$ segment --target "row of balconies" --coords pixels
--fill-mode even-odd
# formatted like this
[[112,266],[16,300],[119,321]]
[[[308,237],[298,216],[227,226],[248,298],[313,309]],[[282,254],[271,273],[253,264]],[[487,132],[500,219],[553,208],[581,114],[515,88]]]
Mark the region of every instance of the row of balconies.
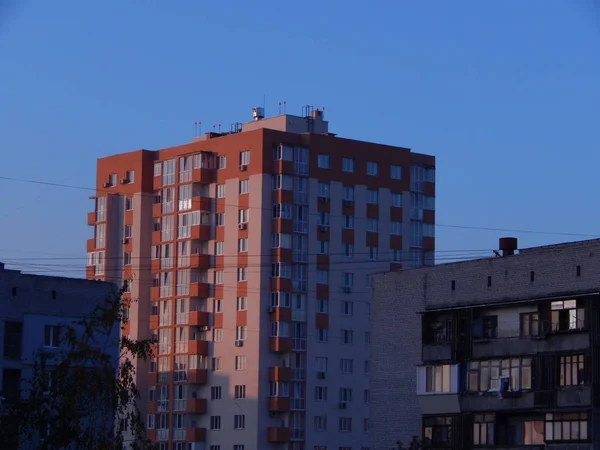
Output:
[[[185,407],[181,408],[174,409],[174,412],[185,412],[191,414],[206,414],[207,410],[207,399],[188,399],[186,400],[181,400]],[[164,405],[159,402],[155,401],[149,401],[148,404],[148,414],[155,414],[161,412],[166,412],[170,411],[169,406],[170,406],[169,401],[165,401]]]
[[[267,440],[271,443],[284,443],[289,442],[291,433],[289,428],[279,427],[269,427],[267,430]],[[183,437],[185,437],[185,441],[189,443],[196,442],[206,442],[206,428],[187,428]],[[151,429],[146,431],[147,437],[153,442],[165,440],[165,441],[169,439],[168,430],[159,430]]]
[[[191,170],[191,183],[213,183],[216,179],[216,169],[204,168],[196,168]],[[153,177],[153,190],[157,191],[158,190],[162,189],[162,176],[158,175]]]

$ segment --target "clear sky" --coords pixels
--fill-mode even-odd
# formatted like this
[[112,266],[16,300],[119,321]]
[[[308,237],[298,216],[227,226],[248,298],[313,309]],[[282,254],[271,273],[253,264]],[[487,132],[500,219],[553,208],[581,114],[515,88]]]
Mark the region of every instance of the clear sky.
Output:
[[[331,131],[344,137],[403,146],[437,156],[437,220],[439,224],[599,235],[600,210],[596,202],[600,156],[600,9],[590,0],[417,1],[300,1],[102,0],[0,0],[0,176],[21,178],[93,187],[97,157],[143,148],[155,149],[188,142],[197,119],[208,126],[249,120],[251,107],[261,105],[265,94],[267,115],[276,114],[278,101],[288,101],[287,113],[299,114],[303,105],[325,106]],[[93,210],[88,191],[0,180],[0,260],[21,261],[30,272],[52,271],[75,276],[83,274],[84,259],[47,261],[42,257],[85,257],[85,240],[92,232],[86,225],[86,212]],[[517,236],[522,247],[586,238],[573,236],[460,229],[440,225],[436,231],[440,259],[459,255],[451,250],[482,250],[495,248],[500,235]]]

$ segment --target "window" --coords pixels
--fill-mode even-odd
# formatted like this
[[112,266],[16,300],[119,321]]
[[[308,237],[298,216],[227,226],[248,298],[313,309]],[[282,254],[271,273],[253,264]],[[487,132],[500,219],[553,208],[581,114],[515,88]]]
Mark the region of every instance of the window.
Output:
[[546,443],[560,441],[583,441],[588,440],[588,413],[550,413],[546,414],[545,429],[545,439]]
[[22,339],[23,331],[23,324],[20,322],[5,321],[4,326],[4,359],[9,360],[20,360],[21,358]]
[[154,176],[160,176],[161,174],[161,167],[162,167],[160,162],[156,162],[155,164],[154,162]]
[[215,226],[224,226],[224,213],[215,213]]
[[346,201],[354,201],[355,198],[354,193],[354,187],[352,186],[344,186],[343,189],[343,200]]
[[276,263],[272,263],[272,271],[271,276],[274,278],[290,278],[291,276],[291,265],[288,263],[282,263],[278,262]]
[[352,431],[352,418],[347,418],[341,417],[339,420],[339,431],[342,432],[348,432],[348,433]]
[[379,226],[379,220],[375,218],[368,218],[367,221],[367,231],[372,232],[378,232]]
[[273,179],[272,190],[294,190],[294,177],[290,175],[281,174],[273,175],[272,181]]
[[490,389],[500,389],[500,378],[505,377],[509,379],[509,389],[516,390],[531,389],[531,382],[532,378],[531,369],[531,358],[514,358],[510,359],[481,361],[472,361],[469,363],[468,376],[468,384],[467,389],[471,392],[486,392]]
[[110,174],[109,177],[109,187],[113,187],[116,186],[117,182],[117,174]]
[[329,241],[317,241],[317,253],[322,255],[324,254],[328,254],[329,252]]
[[318,157],[318,167],[324,169],[329,169],[330,165],[330,159],[329,155],[319,154]]
[[317,312],[322,313],[328,313],[328,299],[317,299]]
[[242,239],[238,239],[238,252],[247,252],[248,250],[248,239],[246,238],[240,238]]
[[584,355],[578,355],[560,356],[560,386],[574,386],[583,384],[587,381],[585,378]]
[[317,342],[322,343],[327,343],[328,341],[328,330],[325,328],[318,328],[317,331]]
[[426,380],[425,392],[432,393],[439,393],[450,392],[450,365],[435,365],[435,366],[426,366]]
[[559,301],[551,302],[551,317],[552,331],[560,331],[579,330],[584,328],[585,324],[585,311],[583,302],[576,300],[568,300],[564,301]]
[[378,191],[376,190],[367,189],[367,203],[370,204],[378,204]]
[[353,314],[353,308],[354,302],[350,301],[342,301],[341,304],[342,310],[342,314],[348,316],[352,316]]
[[244,445],[234,445],[233,448],[233,450],[244,450]]
[[220,430],[221,428],[221,417],[219,416],[210,416],[210,429],[213,430]]
[[535,337],[539,335],[539,314],[535,312],[529,313],[522,313],[520,316],[520,327],[521,325],[520,333],[521,337]]
[[353,344],[353,332],[352,330],[342,329],[341,332],[341,337],[342,343],[350,345]]
[[192,207],[192,188],[193,188],[192,184],[186,184],[178,188],[178,210],[181,211],[190,210]]
[[248,223],[249,212],[248,209],[242,209],[238,211],[238,224]]
[[330,222],[330,214],[327,212],[319,212],[318,215],[317,222],[318,226],[329,226]]
[[345,257],[349,257],[349,258],[354,256],[354,245],[352,244],[343,244],[343,254]]
[[273,149],[273,160],[276,161],[282,160],[289,161],[293,161],[293,147],[288,146],[284,145],[280,145],[274,148]]
[[402,177],[402,168],[399,166],[390,166],[390,177],[391,179],[400,180]]
[[370,374],[371,370],[371,362],[369,360],[365,360],[364,363],[364,372],[366,375]]
[[128,210],[133,210],[134,208],[134,198],[132,197],[127,197],[125,200],[125,209]]
[[330,196],[330,185],[329,183],[319,182],[317,188],[318,186],[318,196],[322,198],[329,198]]
[[236,310],[238,311],[247,310],[247,297],[237,297],[236,304]]
[[352,389],[350,388],[340,388],[339,393],[339,401],[342,402],[351,402],[352,400]]
[[245,399],[246,397],[246,385],[235,385],[234,390],[234,395],[235,399]]
[[365,433],[369,433],[370,431],[370,421],[368,418],[364,418],[366,419],[363,419],[363,430]]
[[245,166],[249,165],[250,161],[250,151],[241,151],[239,155],[239,160],[240,166]]
[[327,420],[326,416],[315,416],[314,419],[314,430],[317,431],[326,431],[327,429]]
[[222,300],[220,299],[214,299],[213,302],[213,312],[218,313],[222,312]]
[[523,445],[544,445],[544,421],[527,421],[522,425],[524,426],[523,439]]
[[473,435],[473,445],[478,446],[494,445],[494,432],[495,418],[494,414],[474,414]]
[[247,281],[247,269],[245,268],[238,268],[237,271],[237,281],[239,282],[243,282]]
[[344,215],[343,218],[343,228],[348,229],[353,229],[354,227],[354,217],[349,215]]
[[162,185],[166,186],[167,185],[171,185],[175,183],[175,167],[176,159],[165,161],[162,164]]
[[124,259],[124,265],[131,265],[132,263],[132,253],[130,252],[126,252],[125,251],[123,261]]
[[317,270],[317,284],[328,284],[329,272],[325,270]]
[[343,158],[342,161],[342,171],[351,173],[354,172],[354,160],[351,158]]
[[224,255],[224,242],[222,241],[217,241],[219,242],[215,242],[215,255],[220,256]]
[[392,193],[391,196],[391,205],[394,207],[402,207],[402,194],[400,193]]
[[363,393],[363,402],[366,404],[370,404],[370,391],[369,389],[365,389]]
[[131,238],[132,236],[132,230],[133,226],[131,225],[125,225],[124,230],[124,237],[127,238]]
[[496,316],[487,316],[483,318],[483,337],[487,339],[494,339],[497,337],[498,317]]
[[374,261],[378,259],[378,249],[377,247],[369,246],[367,247],[368,253],[368,259],[372,261]]
[[212,386],[211,389],[211,400],[218,400],[222,399],[222,387],[220,386]]
[[239,356],[235,356],[235,370],[246,370],[246,356],[241,355],[243,356],[237,355]]
[[225,184],[218,184],[216,187],[216,197],[219,198],[223,198],[227,195],[226,194]]
[[453,426],[454,418],[451,416],[447,417],[442,416],[438,417],[423,417],[423,433],[424,439],[428,446],[433,447],[439,446],[440,447],[451,447],[453,440]]
[[250,193],[249,192],[249,180],[240,180],[239,183],[239,194],[241,195]]
[[315,389],[315,401],[321,401],[326,402],[327,400],[327,387],[320,386],[316,386]]
[[44,345],[47,347],[51,347],[56,348],[59,344],[59,326],[45,325],[45,334]]
[[225,169],[226,167],[226,156],[217,156],[216,159],[216,168],[219,169]]
[[220,328],[213,328],[212,333],[212,338],[213,342],[222,342],[223,334],[223,330]]
[[317,371],[320,372],[327,372],[328,362],[328,358],[326,357],[316,357],[316,361]]
[[391,221],[390,224],[390,235],[402,235],[402,222],[396,221]]
[[340,361],[340,370],[342,373],[351,374],[353,373],[353,360],[351,359],[341,358]]
[[234,429],[237,430],[244,429],[245,427],[245,415],[234,415]]
[[148,414],[147,419],[147,429],[154,429],[154,420],[155,416],[152,414]]
[[212,357],[211,362],[211,370],[214,371],[218,371],[222,370],[222,361],[221,357]]
[[345,287],[352,287],[353,285],[354,274],[353,273],[349,273],[345,272],[343,273],[342,274],[342,286]]
[[367,171],[366,169],[367,175],[373,176],[377,176],[378,174],[378,164],[375,162],[367,162]]

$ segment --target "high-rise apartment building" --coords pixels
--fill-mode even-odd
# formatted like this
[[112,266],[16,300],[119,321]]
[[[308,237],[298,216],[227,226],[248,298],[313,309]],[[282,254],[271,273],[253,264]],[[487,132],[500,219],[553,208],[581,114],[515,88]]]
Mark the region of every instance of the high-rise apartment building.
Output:
[[98,159],[95,211],[89,214],[88,223],[94,227],[94,237],[87,242],[89,278],[129,280],[127,295],[131,301],[127,333],[136,338],[157,337],[156,359],[138,367],[138,382],[145,400],[148,433],[164,449],[191,449],[232,450],[328,448],[369,448],[370,274],[434,262],[434,157],[413,153],[409,149],[339,138],[330,133],[322,111],[305,108],[303,116],[282,115],[264,120],[262,108],[255,108],[253,121],[234,127],[230,133],[207,133],[188,144],[155,151],[141,150]]

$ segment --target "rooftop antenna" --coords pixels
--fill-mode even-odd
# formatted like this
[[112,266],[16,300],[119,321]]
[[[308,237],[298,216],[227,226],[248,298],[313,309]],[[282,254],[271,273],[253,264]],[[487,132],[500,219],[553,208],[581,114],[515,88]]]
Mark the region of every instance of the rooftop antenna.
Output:
[[286,108],[287,102],[285,101],[283,101],[283,113],[286,114]]
[[221,133],[221,125],[219,122],[218,127],[219,133]]
[[214,124],[213,124],[213,131],[214,133],[216,129],[216,125]]
[[281,115],[282,109],[282,102],[279,102],[278,105],[279,109],[278,111],[278,115]]
[[266,112],[265,114],[266,108],[266,94],[263,94],[263,113],[265,116],[266,118]]

